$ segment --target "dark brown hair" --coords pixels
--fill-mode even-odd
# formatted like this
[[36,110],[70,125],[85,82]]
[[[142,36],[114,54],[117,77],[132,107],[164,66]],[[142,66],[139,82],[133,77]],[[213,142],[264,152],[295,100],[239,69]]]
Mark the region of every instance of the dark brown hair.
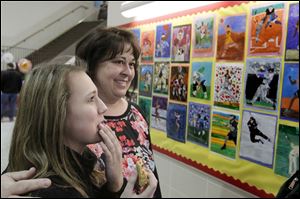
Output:
[[[132,49],[135,61],[135,65],[134,69],[135,73],[135,76],[131,84],[131,87],[133,91],[137,88],[138,72],[137,74],[138,66],[138,61],[140,54],[140,48],[134,35],[134,34],[129,31],[118,28],[113,27],[111,28],[100,28],[96,29],[90,33],[84,38],[76,45],[76,50],[75,52],[76,56],[82,59],[87,62],[88,68],[88,73],[94,82],[95,78],[95,75],[97,67],[99,64],[112,59],[118,55],[123,53],[126,50],[125,47],[127,43],[131,46],[130,50]],[[130,97],[130,94],[127,92],[126,96]]]

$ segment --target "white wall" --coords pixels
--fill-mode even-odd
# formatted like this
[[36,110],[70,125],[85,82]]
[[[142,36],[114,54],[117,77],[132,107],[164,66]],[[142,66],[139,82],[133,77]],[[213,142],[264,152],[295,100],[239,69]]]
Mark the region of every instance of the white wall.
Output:
[[[208,198],[212,197],[219,198],[255,198],[256,196],[238,188],[221,180],[207,174],[167,156],[158,152],[155,152],[155,160],[160,180],[160,184],[163,197],[180,198],[192,198],[201,197]],[[120,14],[121,12],[120,7],[123,1],[113,2],[109,1],[108,6],[108,18],[107,23],[109,27],[116,26],[129,23],[135,19],[128,19],[124,17]]]
[[154,156],[158,172],[162,194],[163,198],[229,198],[258,198],[252,194],[238,188],[232,185],[207,174],[183,163],[176,160],[165,155],[155,151]]
[[33,49],[37,49],[41,47],[57,37],[78,23],[78,21],[83,19],[97,12],[93,1],[77,1],[79,2],[71,1],[28,1],[24,2],[12,1],[1,1],[1,46],[12,46],[21,41],[28,36],[42,29],[49,24],[53,22],[81,5],[86,6],[88,9],[81,8],[61,20],[18,46],[19,47]]

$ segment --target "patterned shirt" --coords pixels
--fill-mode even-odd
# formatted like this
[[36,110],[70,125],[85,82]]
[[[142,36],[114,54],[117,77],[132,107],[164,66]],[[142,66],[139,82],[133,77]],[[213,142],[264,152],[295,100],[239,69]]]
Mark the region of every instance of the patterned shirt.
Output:
[[[158,177],[153,156],[153,152],[151,146],[150,136],[149,131],[149,126],[141,109],[135,104],[131,102],[128,102],[128,107],[126,111],[122,115],[118,116],[105,116],[106,124],[114,131],[120,143],[122,148],[122,152],[123,160],[122,159],[123,173],[124,176],[127,180],[133,165],[137,163],[141,164],[145,167],[152,170],[158,181]],[[100,145],[96,144],[87,146],[96,153],[97,157],[100,157],[103,153]],[[161,198],[161,193],[160,188],[158,183],[154,198],[158,197]]]

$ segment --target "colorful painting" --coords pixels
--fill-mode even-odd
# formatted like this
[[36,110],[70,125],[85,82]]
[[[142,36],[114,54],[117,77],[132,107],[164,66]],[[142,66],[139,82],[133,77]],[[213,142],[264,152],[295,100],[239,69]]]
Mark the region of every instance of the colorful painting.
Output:
[[130,31],[132,31],[136,39],[137,39],[138,45],[140,45],[140,29],[133,29]]
[[299,168],[299,127],[294,127],[281,124],[279,126],[279,130],[277,142],[276,158],[275,163],[275,173],[279,175],[287,177],[291,177]]
[[173,27],[172,52],[172,57],[171,61],[174,62],[180,63],[185,62],[189,62],[190,57],[190,53],[191,35],[191,25],[184,25],[180,26],[177,26]]
[[285,59],[288,60],[292,60],[299,61],[299,3],[292,3],[294,4],[290,4],[289,13],[288,24],[287,31],[286,46],[286,50]]
[[193,97],[200,99],[208,100],[209,101],[210,100],[211,92],[211,79],[212,67],[212,63],[210,62],[193,62],[192,65],[192,74],[190,82],[190,87],[191,89],[190,96]]
[[142,32],[141,45],[141,62],[144,63],[151,63],[153,62],[154,50],[154,44],[155,46],[154,39],[154,34],[155,34],[154,30],[152,31]]
[[168,95],[169,85],[169,77],[170,63],[168,62],[155,62],[154,68],[153,83],[153,92],[159,94]]
[[198,104],[190,102],[189,104],[188,125],[188,129],[187,140],[202,146],[208,146],[209,133],[210,129],[210,106],[206,105]]
[[185,102],[187,101],[188,83],[188,76],[189,70],[188,72],[189,67],[187,66],[172,66],[171,69],[170,88],[170,90],[169,95],[171,100],[175,100],[181,102]]
[[148,123],[150,122],[150,118],[151,106],[152,102],[151,104],[151,98],[149,99],[150,98],[139,97],[138,100],[138,104],[139,106],[142,110],[146,117]]
[[284,71],[283,84],[281,102],[281,119],[286,119],[299,122],[299,62],[297,63],[285,63]]
[[236,110],[239,110],[240,102],[241,91],[242,85],[241,86],[242,80],[242,72],[243,64],[227,63],[218,63],[217,65],[216,63],[215,82],[214,101],[214,105],[223,107]]
[[246,15],[241,15],[237,16],[228,16],[220,19],[219,26],[218,34],[217,53],[217,61],[243,61],[244,59],[245,36],[246,22]]
[[167,137],[168,137],[181,142],[185,142],[186,126],[186,117],[187,113],[186,106],[177,104],[169,103],[167,111]]
[[211,140],[210,150],[228,157],[234,159],[235,159],[236,155],[236,151],[238,135],[238,130],[239,116],[235,114],[223,112],[215,111],[213,111],[212,119],[212,123]]
[[192,57],[212,57],[214,52],[215,42],[214,36],[215,25],[215,21],[214,16],[208,16],[206,17],[197,17],[194,19],[193,30],[193,48],[192,53],[193,53]]
[[156,41],[155,54],[155,58],[170,58],[170,54],[171,38],[171,24],[167,24],[163,25],[158,25],[156,28]]
[[281,68],[281,64],[280,59],[276,58],[275,59],[269,58],[260,58],[256,59],[247,59],[247,65],[245,79],[245,97],[244,102],[245,107],[249,107],[253,108],[271,110],[277,110],[278,99],[277,98],[278,94],[279,78]]
[[166,132],[166,127],[167,109],[168,102],[167,98],[155,96],[153,96],[152,103],[152,108],[151,127],[154,128],[155,128],[164,132]]
[[247,160],[260,164],[264,166],[272,168],[273,166],[274,148],[276,136],[276,129],[277,117],[275,116],[258,113],[245,111],[243,113],[243,118],[241,135],[240,150],[240,157]]
[[249,37],[248,53],[250,56],[267,55],[276,55],[278,56],[282,54],[282,42],[284,27],[284,17],[285,3],[271,3],[269,4],[261,5],[251,8],[250,24]]
[[152,80],[153,70],[152,65],[141,65],[140,68],[140,72],[139,79],[140,77],[139,84],[139,94],[145,96],[151,97],[152,93]]

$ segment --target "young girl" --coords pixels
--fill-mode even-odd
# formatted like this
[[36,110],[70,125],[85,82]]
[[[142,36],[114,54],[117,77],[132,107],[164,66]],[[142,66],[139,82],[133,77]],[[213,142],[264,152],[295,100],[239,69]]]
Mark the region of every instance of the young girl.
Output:
[[[24,170],[34,166],[37,170],[36,174],[33,178],[39,178],[46,177],[51,179],[52,185],[48,188],[32,192],[30,195],[40,197],[119,197],[125,188],[126,182],[123,178],[122,173],[121,158],[122,154],[120,146],[114,132],[109,127],[104,124],[104,117],[103,115],[107,108],[98,96],[98,92],[96,87],[85,71],[85,67],[83,63],[74,65],[52,64],[45,66],[34,68],[28,75],[21,91],[20,98],[20,105],[13,133],[9,157],[8,172]],[[103,165],[99,165],[96,156],[85,146],[88,144],[100,142],[105,155],[105,170],[101,169]],[[156,190],[155,179],[152,173],[150,176],[150,184],[151,190]],[[135,196],[127,192],[124,194],[128,197]]]

